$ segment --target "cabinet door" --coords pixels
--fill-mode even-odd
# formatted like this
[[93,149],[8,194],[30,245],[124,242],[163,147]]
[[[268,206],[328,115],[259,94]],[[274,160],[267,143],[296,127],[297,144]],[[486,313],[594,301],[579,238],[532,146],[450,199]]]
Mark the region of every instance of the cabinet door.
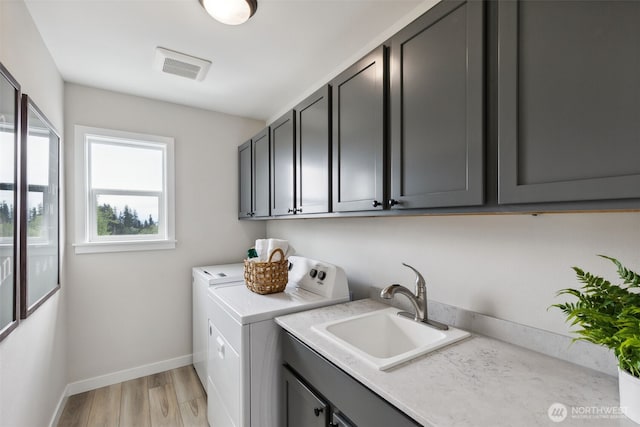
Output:
[[[290,368],[300,378],[320,394],[330,399],[329,404],[333,413],[337,415],[336,419],[349,427],[349,423],[363,427],[416,427],[420,425],[391,404],[337,367],[287,332],[283,331],[282,342],[282,353],[285,366]],[[308,424],[298,424],[302,427]]]
[[268,127],[252,138],[253,168],[253,213],[255,217],[268,217],[270,214],[270,165],[269,157],[270,147],[270,138],[269,129]]
[[638,53],[640,1],[505,1],[498,4],[498,58],[499,204],[516,203],[638,198],[640,194],[640,88],[638,84],[640,69]]
[[453,1],[440,3],[391,38],[390,68],[391,72],[391,208],[398,209],[479,205],[484,204],[484,137],[483,122],[484,100],[483,88],[484,58],[484,24],[483,3],[479,1]]
[[382,210],[384,202],[384,167],[383,159],[385,147],[385,99],[384,80],[386,63],[384,47],[379,47],[335,78],[331,83],[333,90],[333,131],[332,150],[333,154],[332,169],[333,180],[332,207],[334,211]]
[[295,117],[293,109],[271,125],[271,211],[272,215],[285,215],[295,213],[295,184],[294,180],[295,174]]
[[327,423],[329,409],[327,403],[320,398],[301,382],[287,369],[283,369],[285,396],[285,401],[286,427],[326,427]]
[[252,202],[252,158],[251,139],[238,147],[239,157],[239,203],[238,218],[247,218],[252,216],[253,209]]
[[310,96],[296,107],[296,126],[297,130],[296,141],[297,171],[296,177],[297,201],[297,212],[306,214],[311,213],[324,213],[329,212],[329,189],[330,177],[329,173],[330,137],[330,95],[329,86],[325,86]]

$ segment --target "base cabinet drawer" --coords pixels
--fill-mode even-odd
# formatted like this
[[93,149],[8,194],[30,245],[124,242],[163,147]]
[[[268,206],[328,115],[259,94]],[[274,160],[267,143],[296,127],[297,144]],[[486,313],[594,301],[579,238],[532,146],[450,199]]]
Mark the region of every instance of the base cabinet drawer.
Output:
[[[314,408],[318,409],[319,416],[311,418],[311,422],[296,424],[287,424],[288,427],[313,427],[317,426],[340,427],[413,427],[421,425],[347,374],[290,334],[283,331],[283,359],[285,366],[283,377],[285,388],[291,384],[294,390],[307,396],[307,405],[318,405],[310,409],[312,415],[315,415]],[[287,406],[286,393],[282,400]],[[302,393],[305,388],[309,394]],[[309,411],[305,410],[305,415],[309,415]],[[308,396],[313,396],[316,400],[312,399]]]

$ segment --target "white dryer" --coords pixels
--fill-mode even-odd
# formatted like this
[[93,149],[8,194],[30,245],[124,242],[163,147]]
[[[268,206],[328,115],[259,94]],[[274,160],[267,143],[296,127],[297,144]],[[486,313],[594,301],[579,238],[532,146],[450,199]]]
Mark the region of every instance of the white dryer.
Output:
[[207,355],[208,335],[207,292],[210,287],[226,285],[232,282],[239,284],[243,284],[243,263],[237,263],[235,264],[216,265],[200,267],[194,267],[192,270],[192,296],[193,332],[193,363],[197,374],[205,390],[207,386]]
[[208,420],[210,425],[218,427],[281,427],[280,401],[281,391],[280,373],[282,368],[282,359],[280,349],[280,329],[273,319],[280,315],[345,302],[350,299],[346,275],[340,267],[324,262],[296,256],[291,256],[290,260],[289,282],[284,292],[265,295],[256,294],[245,286],[223,285],[209,290],[209,349],[207,390],[208,398]]

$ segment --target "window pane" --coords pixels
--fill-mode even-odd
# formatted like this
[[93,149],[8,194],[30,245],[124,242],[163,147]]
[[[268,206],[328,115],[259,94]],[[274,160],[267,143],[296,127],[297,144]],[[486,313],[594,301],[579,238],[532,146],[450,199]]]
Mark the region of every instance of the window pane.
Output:
[[[0,244],[12,243],[14,228],[14,163],[15,159],[14,154],[14,135],[6,125],[6,123],[2,123],[2,117],[0,115],[0,147]],[[0,325],[1,330],[2,324]]]
[[136,147],[129,145],[92,141],[90,145],[91,155],[90,164],[92,188],[122,190],[163,191],[163,152],[160,148],[148,147]]
[[29,191],[27,195],[27,213],[28,233],[27,235],[29,239],[36,238],[46,239],[45,231],[46,227],[44,223],[44,193],[41,191]]
[[159,206],[160,198],[155,196],[121,195],[106,195],[102,194],[97,196],[96,207],[97,236],[122,235],[158,235]]
[[14,227],[14,208],[13,203],[14,192],[10,191],[0,190],[0,244],[8,243],[12,243]]
[[0,110],[0,183],[5,184],[14,182],[14,140],[13,123],[4,123],[3,120],[8,117],[3,116]]
[[44,129],[42,123],[38,120],[35,125],[38,127],[33,128],[30,122],[29,142],[27,146],[27,157],[29,164],[27,171],[27,180],[30,185],[36,185],[47,186],[49,182],[49,133],[47,129]]
[[31,100],[29,100],[28,117],[28,132],[26,144],[27,165],[26,172],[27,198],[27,210],[26,214],[27,226],[27,305],[27,310],[57,287],[59,282],[58,261],[58,138],[33,110]]
[[14,282],[15,284],[14,265],[14,226],[15,222],[14,209],[15,179],[15,119],[18,112],[14,110],[17,93],[16,88],[0,73],[0,330],[4,329],[16,320]]

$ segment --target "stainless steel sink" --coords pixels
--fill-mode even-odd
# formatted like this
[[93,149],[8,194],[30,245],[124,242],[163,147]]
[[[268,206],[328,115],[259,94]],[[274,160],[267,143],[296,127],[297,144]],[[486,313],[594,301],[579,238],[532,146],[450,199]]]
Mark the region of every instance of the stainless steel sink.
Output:
[[379,370],[385,370],[412,359],[456,342],[469,336],[468,332],[450,327],[448,330],[438,330],[423,323],[418,322],[396,315],[400,310],[392,307],[335,321],[314,325],[312,329],[338,344]]

